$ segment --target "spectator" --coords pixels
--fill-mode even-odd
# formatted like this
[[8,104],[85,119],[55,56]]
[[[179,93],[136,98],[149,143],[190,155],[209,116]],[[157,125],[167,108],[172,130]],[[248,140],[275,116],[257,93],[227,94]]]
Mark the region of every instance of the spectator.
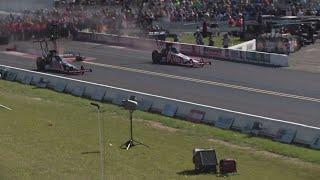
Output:
[[229,34],[224,34],[223,39],[223,48],[228,48],[229,47],[230,39],[228,35]]
[[175,34],[174,37],[174,42],[179,42],[179,38],[177,34]]
[[206,21],[203,22],[202,34],[204,38],[208,36],[208,25]]
[[304,13],[300,8],[297,14],[298,17],[300,17],[304,16]]
[[212,37],[212,35],[210,35],[209,38],[209,42],[208,46],[215,46],[215,43]]
[[199,45],[204,45],[202,33],[201,34],[200,29],[196,29],[198,30],[194,33],[194,36],[196,40],[196,44]]

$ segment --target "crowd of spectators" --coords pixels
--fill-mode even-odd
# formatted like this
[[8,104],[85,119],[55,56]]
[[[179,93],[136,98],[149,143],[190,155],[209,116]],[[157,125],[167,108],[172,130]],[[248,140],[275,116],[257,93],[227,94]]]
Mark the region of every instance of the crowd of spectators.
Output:
[[149,0],[144,6],[144,12],[150,16],[152,16],[157,19],[158,18],[166,18],[170,21],[199,21],[204,19],[212,21],[217,21],[236,20],[243,17],[246,19],[255,19],[259,14],[266,15],[284,16],[287,15],[293,16],[314,15],[319,15],[319,11],[315,9],[317,7],[315,6],[311,8],[301,4],[295,3],[288,4],[287,8],[280,7],[273,3],[272,0],[256,0],[252,1],[248,0]]
[[85,4],[75,4],[80,1],[70,0],[61,6],[56,8],[31,11],[25,11],[17,15],[10,15],[0,18],[0,34],[13,34],[15,38],[22,39],[33,36],[43,36],[53,24],[58,25],[59,32],[66,36],[74,33],[78,30],[89,29],[96,32],[101,32],[118,33],[120,29],[128,29],[137,27],[145,29],[150,28],[154,20],[166,20],[170,22],[183,21],[205,21],[209,22],[220,21],[228,21],[230,25],[236,25],[241,26],[243,19],[256,19],[261,15],[273,15],[277,16],[284,15],[296,15],[300,16],[309,15],[319,15],[319,12],[314,9],[307,8],[299,4],[292,4],[284,11],[274,5],[271,0],[255,0],[255,4],[248,0],[115,0],[107,1],[101,0],[100,3],[91,3],[97,1],[91,0],[84,0]]
[[95,7],[73,6],[69,6],[49,9],[44,9],[33,11],[25,11],[0,17],[0,35],[12,35],[14,39],[27,39],[33,36],[42,37],[49,34],[54,26],[61,36],[69,36],[75,33],[79,30],[88,29],[95,32],[104,32],[115,33],[119,32],[119,28],[130,28],[136,26],[137,17],[129,7],[123,8],[116,8],[104,6]]

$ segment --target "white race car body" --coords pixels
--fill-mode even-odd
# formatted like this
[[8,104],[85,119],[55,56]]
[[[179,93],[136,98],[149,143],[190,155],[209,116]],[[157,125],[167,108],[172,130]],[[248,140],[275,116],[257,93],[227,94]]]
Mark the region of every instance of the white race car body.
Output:
[[166,56],[162,56],[161,63],[172,64],[185,66],[192,67],[202,67],[207,64],[210,64],[211,66],[211,62],[207,61],[202,60],[204,59],[199,59],[192,57],[192,58],[188,56],[181,53],[174,53],[173,51],[169,51]]
[[84,61],[85,59],[85,57],[80,55],[79,53],[67,52],[66,53],[59,55],[61,57],[66,60],[77,61]]

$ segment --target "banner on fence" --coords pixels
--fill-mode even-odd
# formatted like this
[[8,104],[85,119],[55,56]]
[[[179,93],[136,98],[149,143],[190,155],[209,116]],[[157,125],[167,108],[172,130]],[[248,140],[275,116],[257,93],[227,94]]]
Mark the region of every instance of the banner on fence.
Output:
[[201,54],[201,47],[196,45],[180,44],[180,49],[181,53],[185,53],[186,54],[196,56],[200,56]]
[[219,117],[217,121],[215,122],[215,126],[223,129],[230,129],[235,119],[234,118],[226,117]]
[[187,116],[187,120],[189,120],[195,122],[201,122],[203,120],[206,113],[206,112],[200,110],[192,109]]
[[319,134],[315,136],[311,144],[311,148],[318,149],[320,149],[320,134]]
[[246,59],[247,61],[257,63],[270,64],[270,54],[266,53],[250,52],[246,52]]
[[204,56],[209,57],[217,57],[224,58],[223,54],[223,50],[219,48],[205,47],[204,48]]
[[[229,56],[231,60],[235,60],[242,61],[244,60],[244,54],[243,56],[244,52],[243,51],[233,50],[229,50]],[[225,54],[227,54],[226,51]]]
[[166,104],[163,109],[161,113],[162,115],[166,115],[167,116],[172,117],[176,114],[178,107],[176,105]]
[[139,100],[138,107],[139,110],[148,111],[150,110],[153,103],[153,102],[149,100],[144,99],[140,101]]
[[274,140],[281,142],[290,144],[293,140],[296,134],[296,130],[293,130],[284,128],[280,128],[277,133],[275,137],[274,136]]

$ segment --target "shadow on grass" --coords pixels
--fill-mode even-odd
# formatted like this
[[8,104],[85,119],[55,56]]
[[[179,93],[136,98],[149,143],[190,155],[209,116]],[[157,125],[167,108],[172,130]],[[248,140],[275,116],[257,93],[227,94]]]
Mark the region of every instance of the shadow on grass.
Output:
[[203,174],[208,175],[208,174],[213,175],[217,175],[215,173],[211,172],[197,172],[193,169],[194,170],[186,170],[179,172],[177,172],[178,175],[189,176],[194,176],[202,174],[203,176]]
[[198,173],[194,170],[183,170],[185,171],[177,172],[178,175],[189,176],[194,176],[200,174]]
[[178,175],[187,176],[205,175],[210,175],[220,178],[224,178],[232,176],[236,176],[239,174],[235,173],[231,173],[223,174],[211,172],[197,172],[194,170],[183,170],[185,171],[177,172]]
[[81,154],[97,154],[101,152],[99,151],[88,151],[84,152],[81,152]]

